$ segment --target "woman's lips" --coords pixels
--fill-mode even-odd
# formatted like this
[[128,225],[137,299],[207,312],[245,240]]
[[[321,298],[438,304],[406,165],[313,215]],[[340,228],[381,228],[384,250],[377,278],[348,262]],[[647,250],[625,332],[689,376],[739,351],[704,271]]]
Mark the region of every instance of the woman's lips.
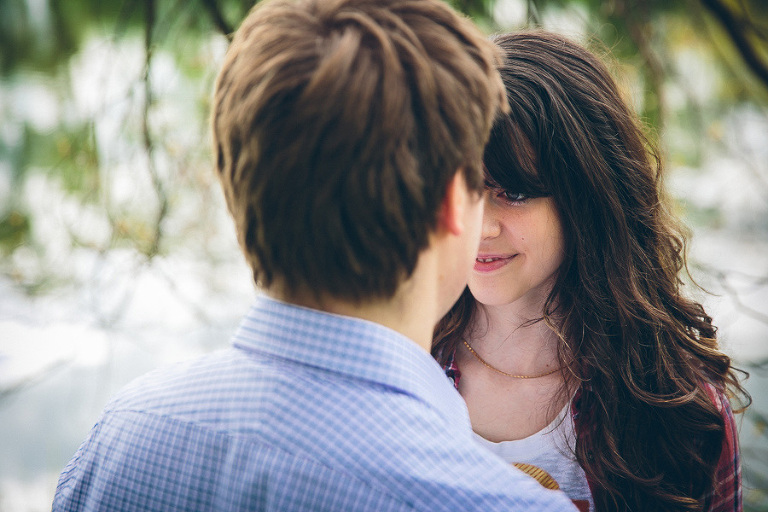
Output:
[[515,255],[509,256],[495,256],[483,255],[477,257],[475,261],[474,270],[477,272],[485,273],[494,271],[504,266],[515,257]]

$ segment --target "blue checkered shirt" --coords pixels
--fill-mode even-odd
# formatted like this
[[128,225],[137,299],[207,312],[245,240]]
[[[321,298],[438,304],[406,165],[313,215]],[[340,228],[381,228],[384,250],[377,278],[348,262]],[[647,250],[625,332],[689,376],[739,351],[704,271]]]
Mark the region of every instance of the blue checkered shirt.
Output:
[[466,408],[438,364],[412,341],[378,324],[289,305],[260,296],[239,328],[229,349],[149,374],[133,382],[113,399],[61,475],[53,505],[53,511],[345,511],[572,510],[569,501],[559,492],[547,490],[473,443]]

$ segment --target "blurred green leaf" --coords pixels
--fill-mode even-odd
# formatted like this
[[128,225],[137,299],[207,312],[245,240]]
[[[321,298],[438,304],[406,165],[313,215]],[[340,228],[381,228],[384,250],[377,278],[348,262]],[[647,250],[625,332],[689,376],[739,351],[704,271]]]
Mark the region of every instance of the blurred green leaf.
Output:
[[4,215],[0,220],[0,251],[7,256],[12,253],[15,249],[23,245],[28,241],[31,227],[31,220],[27,214],[18,210],[11,210]]

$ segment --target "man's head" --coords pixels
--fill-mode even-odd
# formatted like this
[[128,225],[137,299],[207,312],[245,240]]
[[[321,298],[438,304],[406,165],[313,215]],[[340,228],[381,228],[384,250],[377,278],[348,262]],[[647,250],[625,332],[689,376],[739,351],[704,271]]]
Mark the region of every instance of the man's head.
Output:
[[481,156],[494,116],[505,103],[503,87],[496,71],[497,51],[469,21],[456,14],[442,0],[268,0],[254,8],[236,34],[216,84],[212,122],[217,168],[238,236],[257,283],[268,288],[278,283],[285,292],[353,301],[390,298],[413,271],[421,251],[427,247],[449,184],[460,169],[468,189],[479,193],[483,187]]

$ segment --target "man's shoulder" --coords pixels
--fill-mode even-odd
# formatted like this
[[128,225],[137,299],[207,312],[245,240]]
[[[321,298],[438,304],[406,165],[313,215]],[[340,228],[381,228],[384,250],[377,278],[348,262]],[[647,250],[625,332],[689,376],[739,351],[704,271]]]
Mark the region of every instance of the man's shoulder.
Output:
[[307,447],[291,441],[276,443],[261,435],[241,435],[212,429],[166,416],[122,410],[104,418],[95,435],[61,476],[54,510],[82,510],[70,505],[90,493],[97,494],[116,510],[135,510],[124,504],[147,503],[161,504],[161,497],[184,505],[179,510],[375,510],[446,510],[548,510],[553,511],[568,510],[568,502],[560,495],[545,490],[533,480],[512,470],[475,447],[461,442],[451,442],[440,429],[430,428],[421,435],[396,436],[397,423],[369,432],[365,437],[353,434],[361,425],[352,422],[332,436],[325,432],[320,439],[299,432],[309,440]]
[[[396,389],[310,367],[256,357],[237,350],[228,350],[152,372],[131,384],[114,399],[60,481],[61,502],[77,498],[81,485],[104,486],[104,493],[130,493],[120,499],[133,500],[161,494],[181,493],[180,500],[194,494],[204,500],[208,495],[227,495],[233,502],[258,503],[268,495],[277,505],[258,510],[358,510],[503,510],[513,503],[525,511],[528,504],[558,503],[557,498],[544,494],[534,481],[519,475],[472,444],[467,425],[450,419],[421,399]],[[562,510],[544,506],[529,510]]]
[[121,409],[142,410],[161,410],[184,402],[187,397],[212,391],[218,388],[226,388],[229,381],[235,382],[241,374],[248,371],[248,366],[237,353],[229,348],[208,354],[162,366],[137,377],[122,388],[113,396],[104,411],[112,411]]
[[361,440],[369,436],[376,436],[380,426],[400,424],[406,426],[440,421],[429,404],[399,389],[306,364],[230,347],[201,357],[159,368],[137,378],[120,390],[106,405],[101,422],[117,416],[133,418],[123,428],[146,423],[158,426],[163,423],[183,423],[224,435],[252,436],[276,446],[288,445],[299,450],[309,450],[318,442],[347,430],[354,431],[350,438]]

